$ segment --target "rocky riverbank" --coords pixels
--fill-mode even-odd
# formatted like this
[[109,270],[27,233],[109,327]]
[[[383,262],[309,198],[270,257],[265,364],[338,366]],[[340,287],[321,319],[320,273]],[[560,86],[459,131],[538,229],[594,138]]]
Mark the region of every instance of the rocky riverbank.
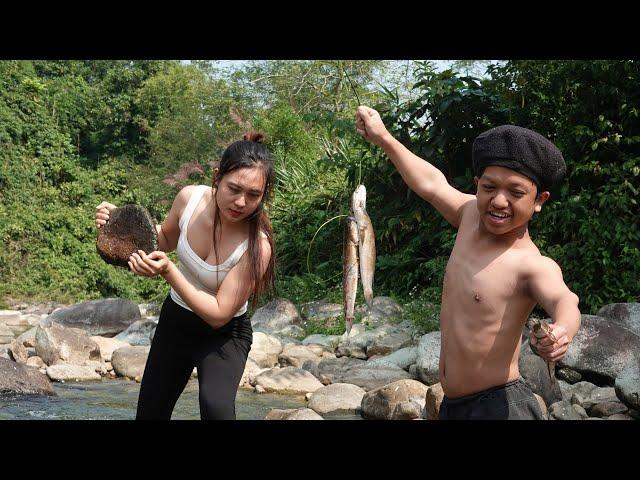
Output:
[[[266,415],[266,419],[321,419],[347,413],[371,419],[436,419],[443,394],[438,381],[438,363],[440,347],[440,331],[419,335],[410,322],[402,319],[402,307],[388,297],[376,297],[371,311],[360,310],[364,315],[360,324],[355,324],[348,335],[304,335],[305,322],[329,321],[341,315],[342,306],[321,301],[297,305],[285,299],[275,300],[256,311],[251,320],[254,329],[253,342],[240,388],[247,392],[290,395],[306,399],[306,407],[288,410],[274,409]],[[19,305],[13,310],[0,310],[0,395],[56,395],[50,382],[82,382],[121,377],[140,382],[157,322],[158,305],[137,305],[127,299],[106,299],[66,306],[52,304],[33,306]],[[557,382],[551,384],[545,363],[531,351],[525,327],[519,364],[522,376],[534,391],[547,418],[558,420],[606,419],[627,420],[640,418],[640,303],[609,304],[594,315],[583,315],[581,328],[564,359],[556,366]]]

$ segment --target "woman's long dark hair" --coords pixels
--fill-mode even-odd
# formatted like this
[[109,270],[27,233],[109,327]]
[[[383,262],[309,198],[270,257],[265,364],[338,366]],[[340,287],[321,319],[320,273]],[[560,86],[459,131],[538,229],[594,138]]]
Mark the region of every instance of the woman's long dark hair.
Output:
[[[251,307],[255,308],[260,297],[269,290],[275,292],[275,248],[271,223],[264,209],[264,205],[271,197],[274,175],[273,160],[270,153],[262,143],[265,135],[255,132],[244,134],[243,140],[237,141],[228,146],[223,153],[218,167],[215,171],[213,179],[213,186],[215,190],[214,200],[216,204],[214,211],[213,233],[214,237],[214,251],[216,259],[216,264],[219,264],[217,249],[216,233],[221,222],[217,200],[217,186],[224,175],[241,168],[252,168],[257,167],[262,170],[265,182],[262,200],[256,210],[248,217],[249,225],[249,237],[248,248],[250,271],[250,281],[254,286],[251,298]],[[260,232],[264,232],[271,248],[271,256],[264,275],[259,276],[259,267],[261,260],[261,251]]]

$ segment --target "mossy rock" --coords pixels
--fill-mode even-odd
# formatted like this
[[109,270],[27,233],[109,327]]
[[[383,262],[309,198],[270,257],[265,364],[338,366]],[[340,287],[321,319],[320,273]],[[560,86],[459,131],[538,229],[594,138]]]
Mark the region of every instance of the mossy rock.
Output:
[[142,249],[147,255],[158,248],[155,224],[148,211],[140,205],[129,204],[113,210],[110,214],[109,222],[100,229],[96,243],[97,251],[104,261],[110,264],[123,267],[128,269],[128,260],[131,254]]

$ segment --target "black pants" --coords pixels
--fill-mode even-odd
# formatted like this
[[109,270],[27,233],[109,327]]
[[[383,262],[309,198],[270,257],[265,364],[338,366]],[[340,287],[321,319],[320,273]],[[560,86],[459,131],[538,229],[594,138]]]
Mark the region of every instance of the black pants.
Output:
[[545,419],[531,388],[520,378],[512,382],[470,395],[453,399],[444,396],[439,413],[439,420],[538,420]]
[[219,419],[235,419],[235,399],[252,341],[252,330],[251,323],[246,314],[233,318],[222,328],[214,329],[194,313],[178,305],[168,296],[163,304],[142,379],[139,395],[136,420],[168,420],[195,367],[198,373],[200,413],[202,420]]

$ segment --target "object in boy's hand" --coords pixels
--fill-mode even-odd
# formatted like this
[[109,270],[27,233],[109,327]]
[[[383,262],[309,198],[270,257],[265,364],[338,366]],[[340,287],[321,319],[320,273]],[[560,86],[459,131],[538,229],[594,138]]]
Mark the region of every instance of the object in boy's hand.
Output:
[[146,209],[140,205],[128,204],[114,210],[110,213],[108,222],[99,230],[96,246],[98,252],[105,262],[129,269],[128,260],[132,253],[142,250],[148,254],[158,248],[155,223]]

